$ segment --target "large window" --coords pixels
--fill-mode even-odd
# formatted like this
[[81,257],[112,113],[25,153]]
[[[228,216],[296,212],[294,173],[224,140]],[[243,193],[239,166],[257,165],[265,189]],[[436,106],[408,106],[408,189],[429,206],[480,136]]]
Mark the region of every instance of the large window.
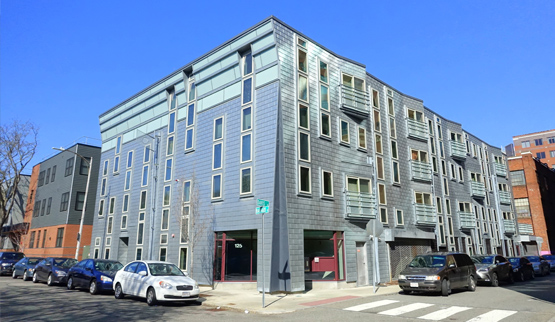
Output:
[[74,160],[73,156],[72,158],[66,160],[65,175],[66,176],[67,176],[71,175],[73,171]]
[[67,193],[63,193],[61,197],[60,210],[61,211],[66,211],[68,209],[69,199],[69,192],[65,192]]
[[302,193],[311,193],[311,170],[309,167],[301,166],[299,168],[299,192]]
[[64,228],[58,228],[57,232],[56,245],[57,248],[62,247],[63,244]]
[[78,211],[82,211],[84,206],[85,194],[85,192],[78,192],[76,193],[75,210]]
[[217,232],[215,235],[215,247],[214,276],[217,281],[257,281],[257,230],[249,231]]
[[240,194],[247,194],[252,193],[252,174],[251,176],[252,168],[250,167],[242,169],[241,169],[240,173],[241,179]]
[[322,196],[327,197],[333,197],[333,173],[329,171],[322,170]]
[[79,171],[80,175],[88,175],[89,168],[91,160],[91,158],[89,157],[85,157],[85,160],[84,160],[80,158],[80,169]]
[[211,198],[213,199],[217,199],[222,197],[222,174],[212,175],[212,191]]
[[530,213],[529,200],[528,198],[516,198],[515,200],[514,198],[515,209],[518,217],[530,217]]
[[345,280],[344,255],[344,243],[343,232],[337,231],[324,231],[304,230],[304,249],[305,267],[304,266],[305,275],[304,280]]

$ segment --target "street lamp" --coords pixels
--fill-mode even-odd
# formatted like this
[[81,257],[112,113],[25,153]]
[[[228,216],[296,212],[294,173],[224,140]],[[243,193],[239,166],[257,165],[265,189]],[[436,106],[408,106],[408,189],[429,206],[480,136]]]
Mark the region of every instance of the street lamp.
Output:
[[88,164],[88,174],[86,187],[83,206],[80,220],[79,233],[78,231],[75,259],[79,260],[78,259],[81,241],[81,237],[83,228],[83,224],[85,216],[85,211],[86,207],[90,181],[91,176],[92,162],[92,157],[90,157],[90,160],[75,152],[66,149],[62,147],[58,148],[54,147],[52,149],[64,152],[65,151],[72,153],[79,157]]

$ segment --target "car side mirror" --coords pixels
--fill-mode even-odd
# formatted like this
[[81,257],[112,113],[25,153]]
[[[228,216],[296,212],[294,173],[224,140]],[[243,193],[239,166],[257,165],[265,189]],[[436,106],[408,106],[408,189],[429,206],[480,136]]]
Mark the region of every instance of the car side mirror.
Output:
[[142,271],[138,272],[138,275],[142,276],[146,276],[147,274],[147,272],[145,271]]
[[454,264],[449,264],[448,266],[449,268],[453,268],[457,266]]

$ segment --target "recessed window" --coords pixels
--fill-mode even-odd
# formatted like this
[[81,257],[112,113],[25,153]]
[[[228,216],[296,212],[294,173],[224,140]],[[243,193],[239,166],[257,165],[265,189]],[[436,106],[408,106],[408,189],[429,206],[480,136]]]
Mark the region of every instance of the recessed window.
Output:
[[547,158],[546,157],[546,156],[545,152],[537,152],[536,154],[536,158],[541,159]]
[[535,141],[535,145],[538,146],[544,145],[543,144],[543,139],[541,138],[533,140]]
[[241,178],[241,185],[240,190],[241,188],[241,194],[247,194],[252,193],[252,178],[251,171],[252,173],[252,168],[248,167],[250,168],[247,168],[241,169],[241,174],[240,172]]
[[120,157],[118,156],[117,155],[114,159],[114,166],[113,171],[114,173],[118,173],[119,171],[119,163]]
[[[148,163],[150,160],[150,154],[151,152],[150,145],[146,145],[144,149],[144,157],[143,161],[144,163]],[[107,163],[105,163],[105,167],[107,167]]]
[[107,179],[108,178],[103,178],[101,184],[101,196],[102,196],[106,195]]
[[242,131],[246,131],[252,129],[252,107],[250,106],[242,109],[241,127]]
[[252,77],[248,78],[243,80],[243,87],[242,95],[243,99],[242,100],[242,104],[248,104],[252,102],[252,88],[253,90],[252,81]]
[[392,158],[397,159],[398,159],[398,155],[397,142],[395,141],[391,141],[391,154]]
[[308,167],[300,166],[299,169],[299,192],[304,193],[311,193],[311,179],[310,168]]
[[172,179],[172,173],[173,159],[168,159],[166,160],[165,173],[165,181],[168,181]]
[[214,120],[214,128],[213,139],[214,141],[219,140],[223,138],[223,117],[221,117]]
[[195,113],[195,106],[194,104],[190,104],[187,108],[187,119],[186,124],[187,126],[191,126],[194,125]]
[[386,192],[386,188],[384,184],[378,184],[378,198],[379,204],[385,205],[386,204],[387,204]]
[[349,123],[343,120],[340,121],[341,127],[340,129],[341,133],[341,142],[348,144],[350,143],[349,132]]
[[377,90],[373,89],[372,92],[372,99],[373,107],[380,109],[379,96],[379,92]]
[[308,72],[307,57],[307,53],[303,50],[299,49],[298,52],[298,69],[303,72],[306,73]]
[[319,67],[320,81],[325,82],[323,83],[328,83],[328,65],[324,62],[320,61],[319,63]]
[[213,147],[213,170],[221,169],[222,167],[222,152],[223,143],[219,142],[221,143],[214,144]]
[[305,48],[307,47],[307,43],[306,40],[303,39],[299,37],[297,39],[297,44],[302,47]]
[[303,75],[299,75],[298,80],[298,98],[303,101],[308,102],[308,81],[307,77]]
[[107,234],[111,234],[113,229],[113,218],[115,217],[111,216],[109,218],[108,216],[107,229]]
[[404,224],[404,220],[403,211],[398,209],[396,209],[396,225],[399,226],[403,226]]
[[122,137],[120,136],[118,137],[117,137],[115,149],[115,154],[119,154],[121,151]]
[[109,215],[113,215],[115,211],[115,207],[116,197],[111,197],[109,201],[108,213]]
[[393,182],[396,183],[400,183],[399,165],[399,162],[395,161],[392,161],[392,166],[393,178]]
[[73,171],[74,160],[73,156],[72,158],[66,160],[65,175],[66,176],[67,176],[71,175]]
[[385,178],[384,169],[384,165],[383,158],[378,156],[377,158],[376,156],[377,172],[377,177],[382,180]]
[[251,153],[251,143],[252,135],[253,134],[249,133],[244,135],[241,138],[241,162],[247,162],[252,160]]
[[362,149],[366,149],[367,145],[366,144],[366,130],[362,127],[359,126],[358,129],[358,147]]
[[186,130],[186,134],[185,147],[186,150],[190,150],[193,148],[194,130],[195,129],[191,128]]
[[144,186],[148,185],[148,179],[149,167],[150,166],[146,165],[144,167],[143,165],[142,178],[141,185]]
[[123,213],[128,212],[129,208],[129,194],[125,194],[123,197],[122,211]]
[[124,189],[125,191],[130,190],[132,176],[132,172],[133,171],[129,170],[127,171],[126,172],[124,185]]
[[161,230],[168,230],[169,228],[169,220],[170,210],[168,209],[164,209],[162,210],[161,223]]
[[252,58],[252,54],[250,51],[243,56],[243,75],[241,76],[246,76],[252,73],[253,69]]
[[[75,206],[75,210],[78,211],[82,211],[84,206],[85,196],[85,192],[77,192],[76,195]],[[44,199],[43,202],[43,210],[42,208],[43,213],[40,215],[44,214],[44,212],[46,204],[46,199]]]
[[183,193],[183,202],[186,203],[190,202],[191,200],[191,181],[186,181],[184,182]]
[[390,134],[391,138],[396,138],[396,125],[395,120],[394,118],[390,118],[389,121],[389,126]]
[[320,106],[322,109],[329,110],[329,91],[328,87],[324,85],[320,85]]
[[418,204],[432,206],[432,197],[430,193],[415,192],[415,202]]
[[127,157],[127,168],[131,168],[133,164],[133,151],[129,151]]
[[380,220],[383,224],[387,224],[388,223],[388,219],[387,208],[381,207],[379,208],[380,216]]
[[165,247],[161,247],[160,250],[159,257],[159,261],[166,261],[167,255],[167,248]]
[[415,110],[409,109],[407,109],[408,118],[419,122],[424,122],[424,118],[423,113]]
[[168,244],[168,234],[161,234],[160,237],[160,243],[161,245],[165,245]]
[[222,198],[222,176],[221,174],[217,174],[217,175],[212,176],[212,199]]
[[163,196],[163,206],[168,206],[170,205],[171,195],[171,186],[169,185],[165,186],[164,185]]
[[331,137],[331,129],[330,118],[329,114],[325,113],[322,112],[321,115],[320,134],[323,136],[327,137]]
[[172,136],[170,137],[168,137],[167,140],[166,155],[169,156],[173,154],[174,152],[174,137]]
[[103,199],[99,201],[98,216],[103,216],[104,212],[104,201]]
[[60,210],[61,211],[67,211],[69,202],[69,192],[65,192],[67,193],[63,193],[61,197]]
[[322,195],[325,197],[333,197],[333,173],[329,171],[324,171],[323,169],[322,174]]
[[388,111],[389,115],[393,116],[395,115],[395,111],[393,98],[389,97],[387,98],[388,104]]
[[147,191],[141,191],[140,198],[139,209],[146,209],[147,193]]
[[380,113],[379,111],[375,110],[374,109],[373,114],[374,129],[376,132],[380,132],[381,130]]
[[375,149],[376,153],[382,154],[383,152],[382,142],[382,138],[381,135],[377,134],[375,134]]
[[305,105],[301,104],[299,104],[299,127],[309,130],[309,107]]
[[443,212],[442,209],[442,199],[438,197],[436,197],[436,201],[437,213],[440,214]]
[[[174,112],[169,114],[168,129],[168,134],[174,133],[175,131],[175,119],[176,113]],[[173,103],[175,100],[174,98]]]
[[304,132],[299,132],[299,159],[308,162],[310,162],[310,135]]

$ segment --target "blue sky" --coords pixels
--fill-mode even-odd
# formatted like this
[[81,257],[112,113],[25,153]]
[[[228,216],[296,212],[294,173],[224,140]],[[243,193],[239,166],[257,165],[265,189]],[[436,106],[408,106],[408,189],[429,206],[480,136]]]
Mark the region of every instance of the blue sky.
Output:
[[[38,150],[33,165],[52,155],[52,147],[67,146],[82,137],[100,138],[98,116],[139,91],[266,18],[273,15],[338,54],[365,64],[368,72],[404,93],[422,99],[425,105],[448,119],[461,123],[464,129],[496,147],[511,143],[512,136],[555,128],[553,100],[550,96],[555,87],[555,1],[376,1],[345,2],[329,1],[274,1],[270,3],[251,1],[74,1],[64,0],[50,1],[0,0],[0,121],[3,125],[14,119],[33,122],[40,127]],[[88,141],[99,146],[101,141]]]

